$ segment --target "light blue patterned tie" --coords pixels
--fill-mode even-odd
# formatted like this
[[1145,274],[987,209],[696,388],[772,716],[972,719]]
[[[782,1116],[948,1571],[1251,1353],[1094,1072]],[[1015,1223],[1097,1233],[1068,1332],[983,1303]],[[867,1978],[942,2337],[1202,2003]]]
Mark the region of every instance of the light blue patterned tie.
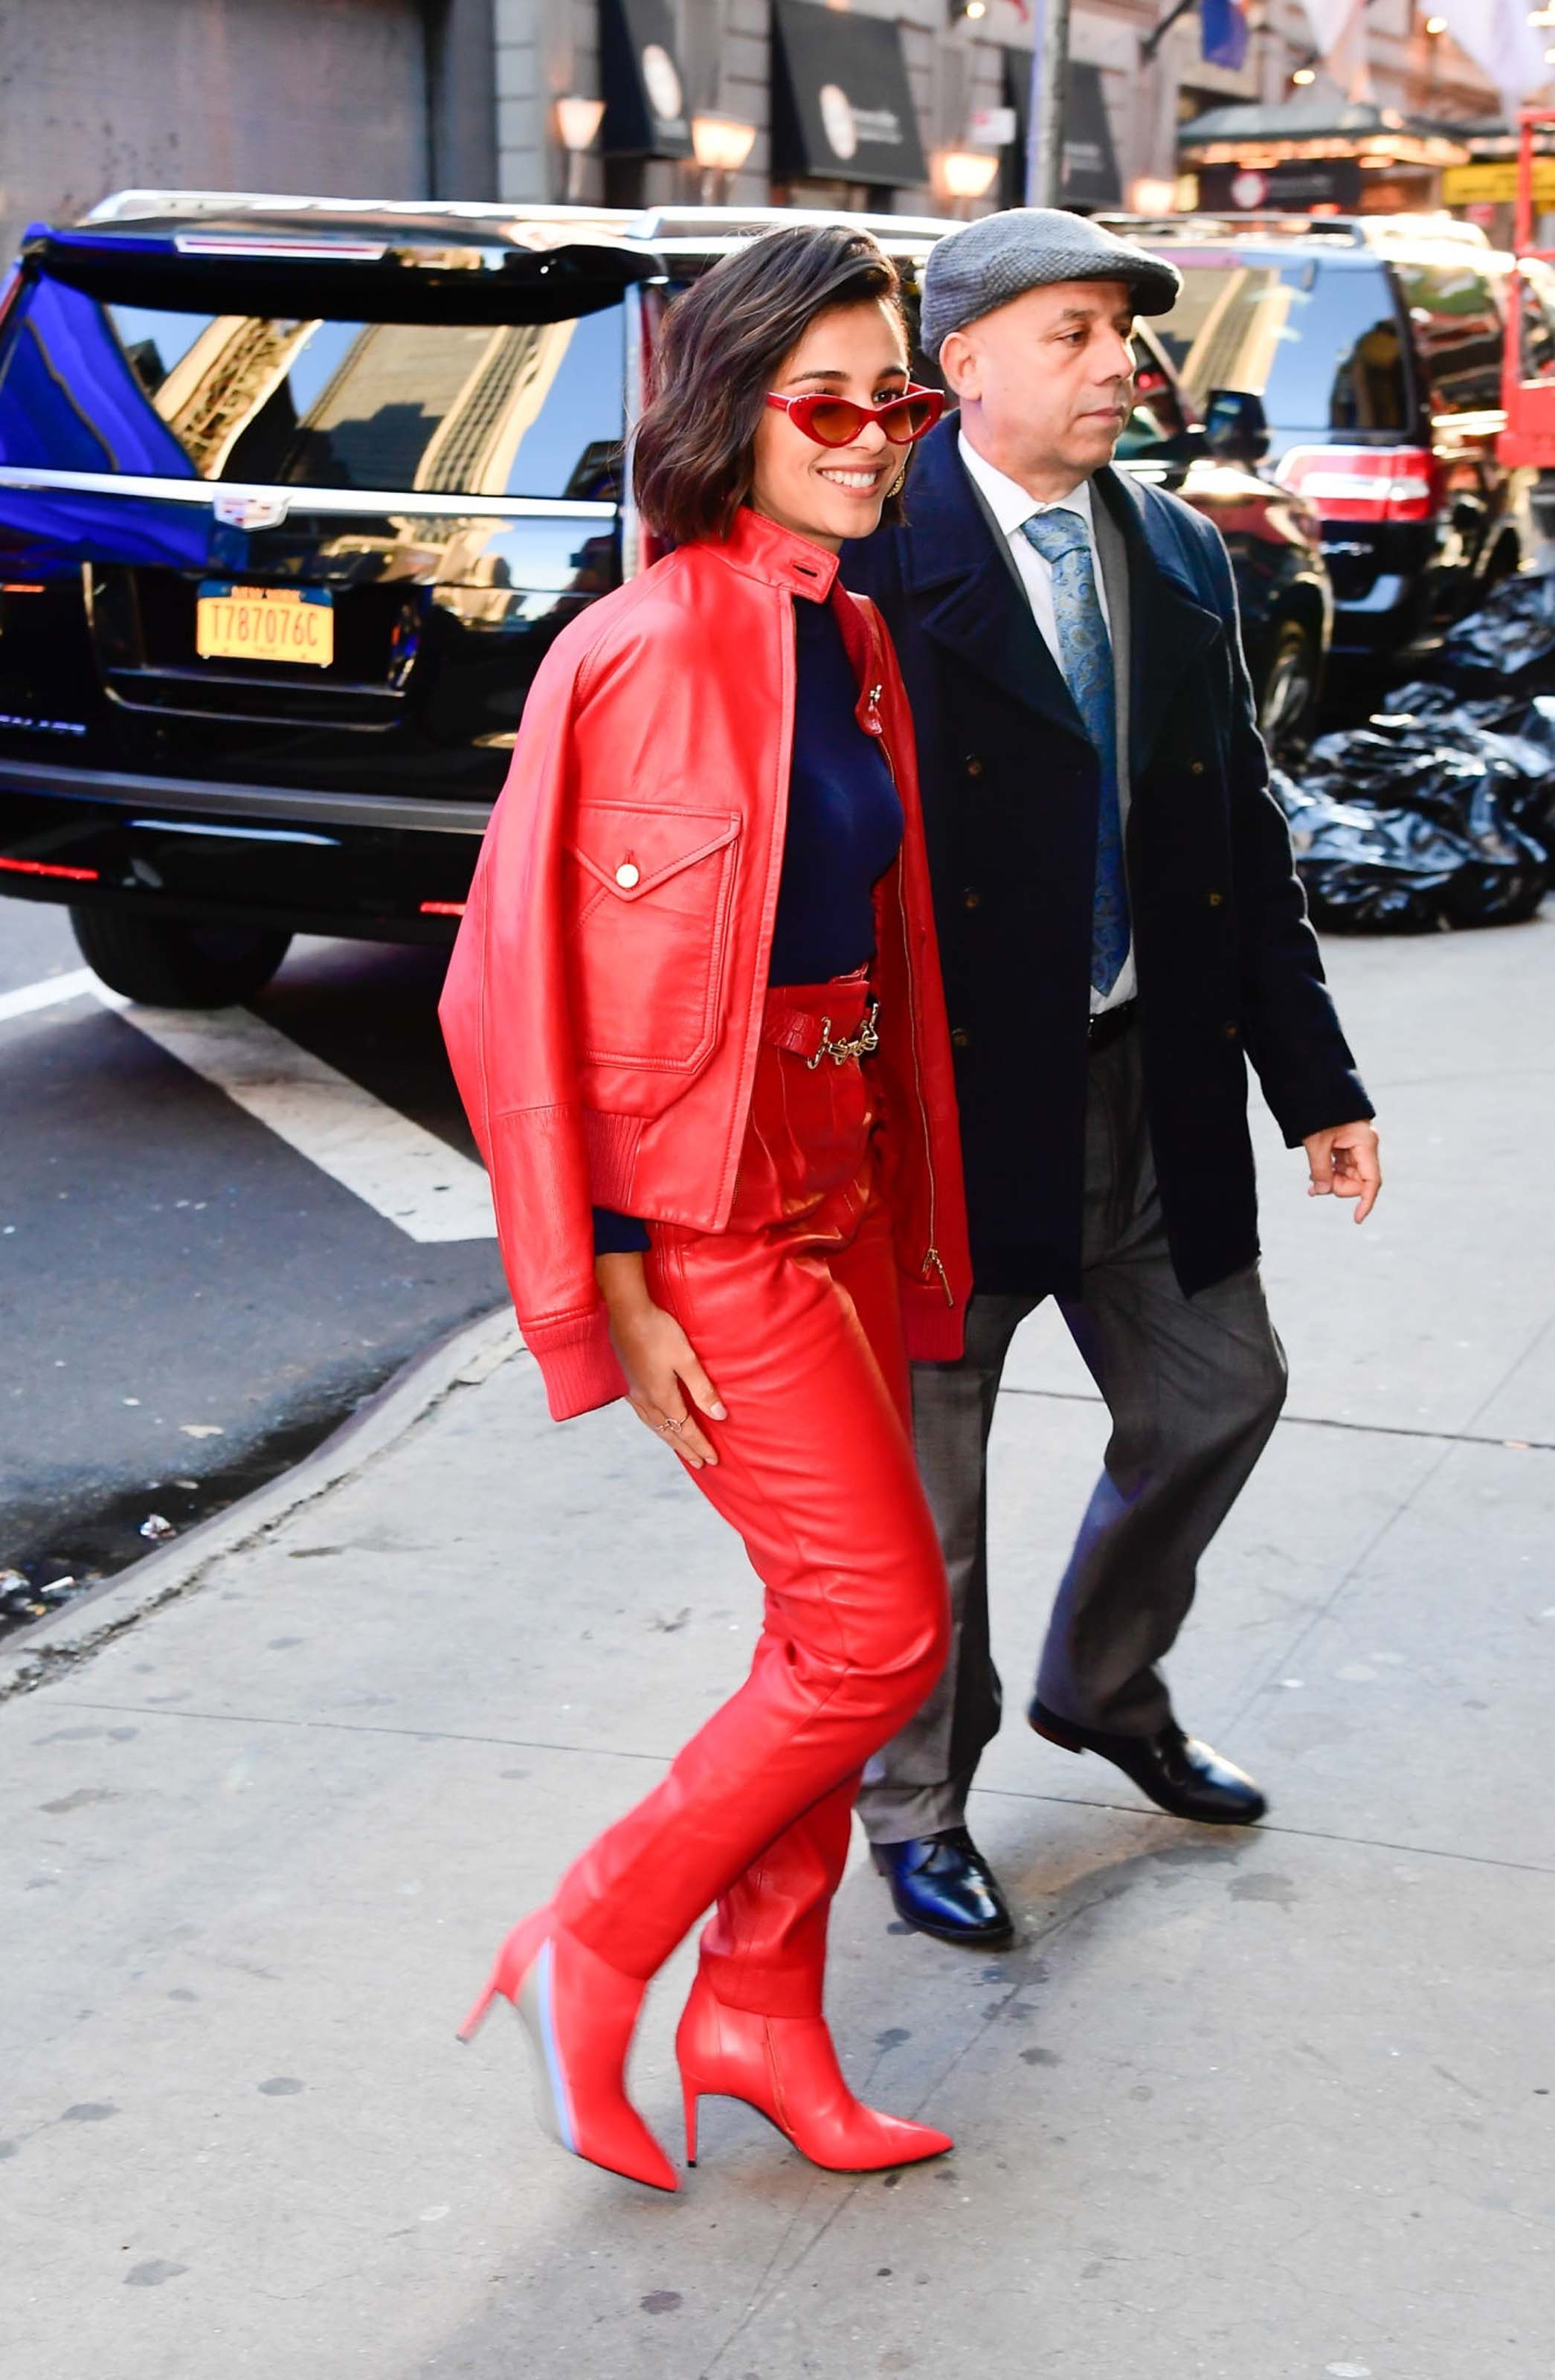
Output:
[[1054,610],[1063,674],[1100,766],[1090,983],[1098,992],[1109,993],[1123,968],[1131,941],[1117,763],[1115,699],[1112,648],[1097,589],[1088,529],[1080,514],[1056,506],[1026,519],[1021,532],[1051,567]]

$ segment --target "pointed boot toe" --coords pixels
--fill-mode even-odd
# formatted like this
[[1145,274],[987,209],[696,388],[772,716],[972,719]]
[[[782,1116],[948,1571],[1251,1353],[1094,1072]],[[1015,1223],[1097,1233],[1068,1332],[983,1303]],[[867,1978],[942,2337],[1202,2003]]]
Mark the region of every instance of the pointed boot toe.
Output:
[[541,2126],[569,2153],[631,2180],[669,2192],[679,2189],[678,2176],[626,2094],[626,2064],[646,1984],[612,1967],[555,1921],[548,1908],[516,1926],[503,1945],[484,1992],[459,2036],[469,2040],[498,1995],[512,2002],[529,2039],[538,2114]]
[[943,2155],[954,2143],[938,2130],[869,2108],[852,2094],[841,2071],[829,2029],[822,2016],[769,2016],[721,2003],[703,1973],[699,1973],[675,2038],[686,2107],[688,2163],[697,2163],[698,2105],[702,2096],[725,2096],[743,2101],[763,2114],[808,2159],[828,2170],[873,2172]]

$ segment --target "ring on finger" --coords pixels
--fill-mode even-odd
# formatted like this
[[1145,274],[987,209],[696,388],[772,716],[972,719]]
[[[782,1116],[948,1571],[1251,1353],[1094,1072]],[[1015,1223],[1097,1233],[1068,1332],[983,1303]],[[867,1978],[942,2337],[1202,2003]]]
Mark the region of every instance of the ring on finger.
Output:
[[662,1433],[680,1434],[686,1426],[684,1419],[666,1418],[658,1426]]

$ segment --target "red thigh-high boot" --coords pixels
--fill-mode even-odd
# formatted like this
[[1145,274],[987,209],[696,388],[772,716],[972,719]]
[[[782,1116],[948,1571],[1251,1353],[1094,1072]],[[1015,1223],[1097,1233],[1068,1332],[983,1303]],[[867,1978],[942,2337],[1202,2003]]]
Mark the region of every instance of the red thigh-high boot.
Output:
[[943,2155],[954,2143],[942,2131],[871,2109],[855,2097],[843,2077],[821,2003],[827,1919],[845,1860],[856,1775],[822,1800],[784,1833],[720,1901],[716,1915],[703,1934],[699,1972],[675,2038],[685,2101],[688,2163],[697,2162],[698,2102],[718,2095],[753,2105],[815,2164],[834,2170],[869,2172]]
[[671,2192],[679,2188],[674,2170],[626,2095],[625,2065],[647,1983],[615,1970],[558,1923],[549,1906],[518,1924],[503,1942],[487,1985],[459,2032],[462,2041],[472,2039],[496,1996],[513,2003],[528,2034],[536,2083],[537,2109],[544,2128],[571,2153],[628,2178]]
[[[702,2096],[730,2096],[756,2107],[815,2164],[835,2170],[872,2171],[931,2158],[954,2146],[949,2136],[936,2129],[875,2110],[856,2099],[843,2076],[821,2003],[830,1907],[844,1869],[857,1773],[806,1811],[723,1895],[702,1937],[699,1973],[675,2038],[685,2099],[688,2162],[697,2162],[697,2104]],[[910,1402],[894,1267],[881,1215],[875,1215],[851,1247],[832,1258],[832,1277],[847,1294],[904,1427],[909,1427]]]

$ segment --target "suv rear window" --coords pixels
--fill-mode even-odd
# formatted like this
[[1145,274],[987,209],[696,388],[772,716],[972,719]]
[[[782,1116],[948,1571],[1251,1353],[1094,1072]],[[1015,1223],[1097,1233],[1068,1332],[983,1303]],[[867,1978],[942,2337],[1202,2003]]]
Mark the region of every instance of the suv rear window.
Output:
[[560,320],[553,286],[484,285],[496,275],[448,273],[436,294],[402,271],[399,291],[339,270],[257,287],[229,281],[218,304],[203,298],[204,274],[166,265],[153,275],[131,261],[93,264],[88,286],[46,273],[18,291],[0,356],[0,462],[92,472],[349,490],[588,498],[612,494],[624,428],[624,322],[619,285],[577,288]]
[[1235,252],[1163,249],[1183,273],[1184,288],[1174,310],[1152,325],[1173,361],[1191,401],[1201,413],[1213,388],[1234,388],[1258,395],[1277,432],[1401,431],[1409,426],[1403,344],[1386,274],[1381,266],[1328,268],[1315,259],[1273,260]]
[[1443,263],[1396,262],[1395,267],[1414,326],[1415,345],[1427,385],[1431,413],[1437,417],[1495,408],[1500,406],[1503,330],[1492,286],[1483,271],[1455,260]]

